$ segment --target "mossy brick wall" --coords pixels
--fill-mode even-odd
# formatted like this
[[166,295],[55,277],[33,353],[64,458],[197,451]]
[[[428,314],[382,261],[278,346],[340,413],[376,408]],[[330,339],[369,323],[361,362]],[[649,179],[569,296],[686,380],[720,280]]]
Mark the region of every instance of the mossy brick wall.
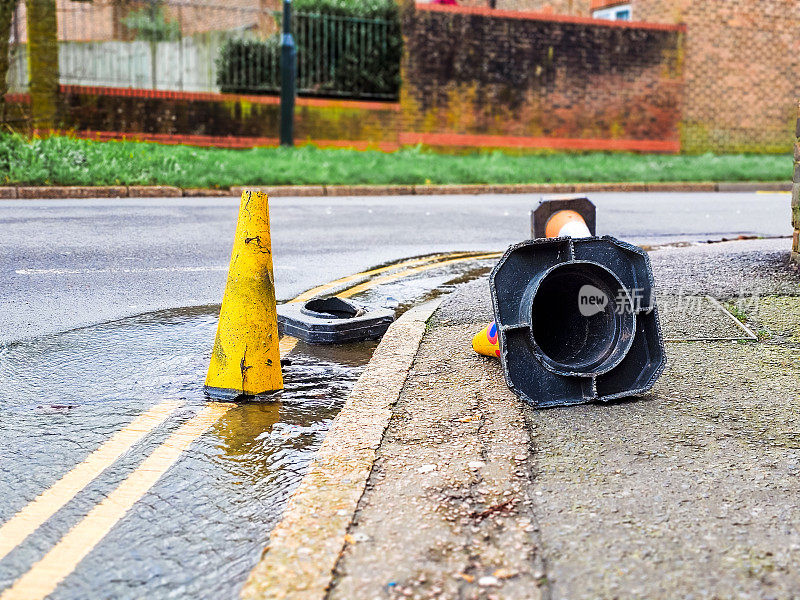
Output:
[[406,45],[401,96],[403,127],[406,131],[536,137],[666,140],[677,139],[682,96],[681,55],[681,33],[674,29],[613,26],[599,22],[577,22],[529,18],[522,15],[444,10],[406,4],[403,9],[403,28]]
[[[143,94],[128,96],[108,93],[103,89],[73,91],[67,87],[62,95],[63,107],[63,127],[80,131],[103,131],[169,135],[224,136],[259,138],[276,138],[279,126],[279,106],[277,101],[267,102],[263,99],[235,96],[192,94]],[[296,110],[295,139],[389,142],[396,144],[398,138],[399,116],[397,105],[340,101],[313,101],[308,104],[299,99]]]
[[[631,0],[634,21],[685,24],[686,32],[682,58],[685,77],[685,91],[681,129],[682,150],[686,152],[789,152],[792,145],[792,130],[795,122],[794,101],[800,94],[800,0]],[[567,0],[529,0],[529,10],[541,10],[551,5],[557,13],[568,14]],[[590,16],[590,9],[585,2],[575,0],[572,13]]]
[[800,263],[800,103],[797,104],[797,117],[795,131],[794,158],[793,187],[791,206],[793,233],[792,254],[792,258],[795,262]]
[[684,56],[686,85],[682,139],[684,150],[690,152],[712,151],[723,152],[789,152],[792,146],[795,117],[795,101],[800,95],[800,0],[633,0],[634,18],[666,23],[685,23],[687,28]]

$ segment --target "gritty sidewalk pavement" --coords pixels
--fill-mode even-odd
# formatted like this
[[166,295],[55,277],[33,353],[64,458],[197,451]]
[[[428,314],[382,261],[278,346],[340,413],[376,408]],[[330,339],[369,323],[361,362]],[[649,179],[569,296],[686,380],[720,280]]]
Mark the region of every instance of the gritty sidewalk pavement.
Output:
[[[491,317],[486,279],[465,284],[443,302],[429,322],[416,357],[395,404],[366,485],[348,529],[327,596],[335,599],[372,598],[800,598],[800,275],[788,265],[788,240],[760,240],[658,250],[651,253],[665,332],[669,362],[666,372],[646,398],[537,411],[523,404],[506,388],[498,361],[473,354],[469,340]],[[717,299],[759,337],[755,341],[707,295]],[[736,302],[738,294],[755,290],[760,296]]]

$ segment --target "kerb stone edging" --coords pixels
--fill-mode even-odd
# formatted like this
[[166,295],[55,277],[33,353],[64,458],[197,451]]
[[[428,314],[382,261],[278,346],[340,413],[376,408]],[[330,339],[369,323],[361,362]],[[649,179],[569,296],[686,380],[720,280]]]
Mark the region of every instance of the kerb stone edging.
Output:
[[374,460],[392,413],[392,406],[397,402],[423,337],[428,320],[438,306],[439,300],[409,310],[388,329],[364,372],[354,386],[344,406],[335,419],[307,473],[290,499],[281,520],[271,532],[269,542],[260,561],[250,574],[240,597],[246,600],[267,599],[323,599],[331,582],[335,566],[345,546],[345,536],[371,472]]
[[742,182],[710,182],[702,183],[680,182],[664,183],[594,183],[572,184],[507,184],[433,185],[308,185],[286,186],[235,186],[228,189],[180,188],[172,186],[0,186],[0,200],[35,199],[143,198],[184,197],[202,198],[215,197],[239,197],[244,189],[257,189],[273,197],[370,196],[499,194],[546,194],[612,192],[737,192],[776,191],[787,192],[792,190],[791,182],[764,182],[760,183]]

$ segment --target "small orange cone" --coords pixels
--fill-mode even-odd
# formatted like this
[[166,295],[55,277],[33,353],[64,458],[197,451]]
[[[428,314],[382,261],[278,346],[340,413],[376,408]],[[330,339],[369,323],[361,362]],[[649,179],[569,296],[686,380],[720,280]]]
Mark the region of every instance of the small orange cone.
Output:
[[578,212],[571,210],[560,210],[552,215],[545,225],[545,237],[549,238],[562,237],[590,237],[591,233],[584,219]]
[[500,351],[498,335],[496,322],[492,322],[475,335],[472,341],[472,346],[475,352],[490,357],[500,357]]

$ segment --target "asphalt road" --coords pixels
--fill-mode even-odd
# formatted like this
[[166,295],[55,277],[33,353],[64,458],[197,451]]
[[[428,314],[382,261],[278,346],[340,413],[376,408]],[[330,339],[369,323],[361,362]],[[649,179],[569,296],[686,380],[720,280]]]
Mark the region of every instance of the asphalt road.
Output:
[[[159,309],[214,304],[221,300],[239,202],[236,198],[186,199],[25,200],[0,202],[0,271],[3,280],[0,301],[0,343],[40,336]],[[277,198],[270,202],[278,299],[288,299],[313,286],[383,262],[438,251],[471,250],[498,250],[529,236],[529,213],[540,197],[529,195],[472,196],[319,198]],[[786,194],[597,193],[590,196],[598,208],[598,234],[612,234],[638,244],[660,244],[681,241],[702,241],[742,235],[782,236],[790,233],[790,201]]]

